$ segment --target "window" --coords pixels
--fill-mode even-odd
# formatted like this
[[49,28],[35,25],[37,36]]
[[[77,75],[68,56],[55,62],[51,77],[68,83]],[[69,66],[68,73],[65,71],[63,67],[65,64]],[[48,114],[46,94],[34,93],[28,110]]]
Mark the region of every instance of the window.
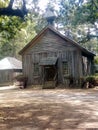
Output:
[[83,68],[83,74],[86,75],[87,75],[88,63],[87,57],[82,56],[82,60]]
[[39,64],[38,63],[34,63],[34,75],[39,75]]
[[65,76],[69,74],[68,63],[69,62],[64,62],[62,63],[63,67],[63,73]]

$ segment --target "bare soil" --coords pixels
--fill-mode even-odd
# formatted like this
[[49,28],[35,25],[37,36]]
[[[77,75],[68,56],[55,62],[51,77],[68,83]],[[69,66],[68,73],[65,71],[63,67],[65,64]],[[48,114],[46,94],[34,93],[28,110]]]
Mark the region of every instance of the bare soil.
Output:
[[0,90],[0,130],[74,130],[97,130],[98,128],[98,92],[97,88],[96,90],[91,89],[91,90],[87,89],[83,90],[77,89],[70,89],[72,90],[66,89],[61,89],[43,90],[23,89],[7,89],[3,90],[4,89]]

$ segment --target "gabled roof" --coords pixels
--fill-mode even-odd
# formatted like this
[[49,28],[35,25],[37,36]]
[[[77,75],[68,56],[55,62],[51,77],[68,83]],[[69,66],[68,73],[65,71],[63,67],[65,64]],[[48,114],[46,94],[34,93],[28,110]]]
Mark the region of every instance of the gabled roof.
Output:
[[49,30],[53,32],[60,37],[65,40],[72,43],[74,46],[78,47],[81,51],[87,55],[94,56],[96,55],[94,54],[80,45],[75,41],[65,36],[58,31],[54,28],[51,26],[49,25],[47,26],[43,29],[42,29],[38,35],[36,35],[25,47],[18,53],[21,55],[30,47],[34,44],[35,44],[38,39],[44,35],[42,34],[45,34],[47,30]]
[[0,70],[7,70],[11,69],[16,70],[21,70],[22,68],[22,62],[13,57],[7,57],[3,59],[0,61]]

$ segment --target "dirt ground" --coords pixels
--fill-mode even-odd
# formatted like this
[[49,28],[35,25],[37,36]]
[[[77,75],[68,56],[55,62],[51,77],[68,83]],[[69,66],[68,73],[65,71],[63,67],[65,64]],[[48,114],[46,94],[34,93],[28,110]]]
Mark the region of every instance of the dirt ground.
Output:
[[74,130],[97,130],[98,128],[98,91],[97,89],[93,90],[85,89],[86,90],[72,89],[71,90],[65,89],[60,89],[46,90],[42,90],[24,89],[26,90],[20,89],[0,89],[0,130]]

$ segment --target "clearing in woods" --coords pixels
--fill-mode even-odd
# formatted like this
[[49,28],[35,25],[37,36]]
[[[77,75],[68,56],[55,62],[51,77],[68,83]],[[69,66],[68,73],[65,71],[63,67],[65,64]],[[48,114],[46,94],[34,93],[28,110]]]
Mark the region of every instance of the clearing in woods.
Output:
[[98,90],[82,90],[70,89],[72,90],[64,89],[43,90],[36,90],[28,89],[22,90],[18,89],[14,90],[7,89],[5,90],[0,90],[0,129],[3,130],[65,130],[69,129],[69,130],[73,129],[78,130],[83,130],[87,129],[87,128],[91,130],[95,128],[96,129],[98,129]]

